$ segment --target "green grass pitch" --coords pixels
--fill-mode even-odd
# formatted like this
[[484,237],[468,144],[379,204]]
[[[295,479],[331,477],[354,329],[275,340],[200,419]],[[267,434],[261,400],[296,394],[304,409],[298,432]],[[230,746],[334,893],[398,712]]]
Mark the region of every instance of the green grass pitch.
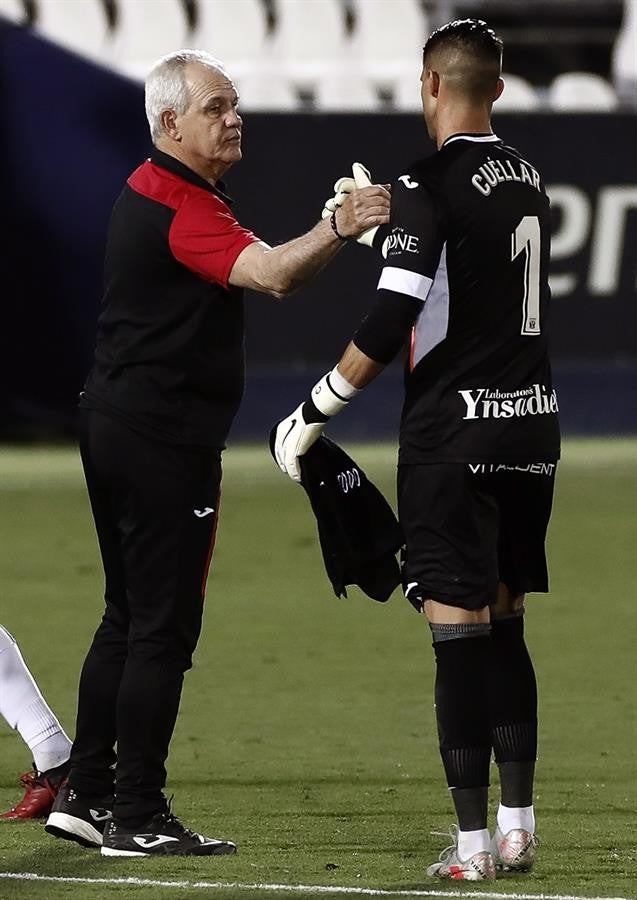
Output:
[[[353,588],[347,601],[335,598],[322,568],[313,519],[302,491],[277,472],[265,448],[231,447],[226,454],[220,530],[208,588],[204,629],[193,670],[188,674],[169,764],[169,793],[175,793],[174,810],[190,824],[213,835],[235,838],[240,848],[236,858],[111,860],[46,835],[40,823],[0,824],[0,873],[30,873],[84,881],[29,881],[0,878],[0,898],[137,898],[317,896],[245,887],[258,884],[313,885],[411,891],[437,889],[423,874],[445,843],[430,832],[446,830],[453,817],[438,758],[432,706],[432,655],[427,627],[397,592],[387,605],[376,604]],[[495,891],[508,895],[637,897],[636,754],[635,604],[637,600],[637,441],[567,441],[561,468],[549,543],[552,594],[528,598],[527,630],[541,689],[541,735],[536,798],[541,849],[535,873],[498,880]],[[101,610],[101,569],[78,460],[72,448],[0,448],[0,622],[13,632],[44,693],[71,734],[73,729],[78,672]],[[6,809],[21,796],[16,777],[29,766],[28,749],[0,720],[0,806]],[[347,448],[393,500],[394,449],[388,446]],[[130,877],[183,884],[169,887],[112,883]],[[195,888],[195,882],[238,884],[244,887]],[[462,895],[462,886],[443,884],[439,891]],[[494,886],[476,885],[475,891],[493,895]]]

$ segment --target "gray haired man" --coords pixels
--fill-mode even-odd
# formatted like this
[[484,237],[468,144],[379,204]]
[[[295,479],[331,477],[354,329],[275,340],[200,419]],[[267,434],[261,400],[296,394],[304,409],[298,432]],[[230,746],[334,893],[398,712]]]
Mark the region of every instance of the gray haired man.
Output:
[[68,782],[59,794],[45,828],[53,835],[98,848],[107,856],[234,854],[234,842],[206,837],[185,827],[170,810],[163,793],[166,779],[165,763],[177,715],[184,673],[190,667],[202,624],[204,594],[217,526],[223,449],[243,392],[243,288],[250,288],[281,298],[307,281],[338,252],[344,241],[388,221],[389,195],[384,187],[371,185],[353,192],[331,215],[303,235],[273,249],[237,222],[220,178],[241,156],[241,121],[235,87],[218,60],[197,51],[181,51],[158,62],[146,83],[146,109],[155,148],[151,158],[133,172],[115,204],[110,221],[105,262],[105,289],[98,327],[95,360],[80,401],[80,450],[105,573],[105,612],[85,661],[80,680],[77,725]]

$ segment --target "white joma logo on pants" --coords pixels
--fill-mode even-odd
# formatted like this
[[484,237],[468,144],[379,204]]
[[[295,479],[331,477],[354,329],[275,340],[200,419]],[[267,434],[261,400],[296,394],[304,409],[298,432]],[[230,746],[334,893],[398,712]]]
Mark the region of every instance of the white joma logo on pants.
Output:
[[214,509],[207,506],[204,510],[194,509],[194,513],[198,518],[202,518],[207,516],[212,513],[214,513]]

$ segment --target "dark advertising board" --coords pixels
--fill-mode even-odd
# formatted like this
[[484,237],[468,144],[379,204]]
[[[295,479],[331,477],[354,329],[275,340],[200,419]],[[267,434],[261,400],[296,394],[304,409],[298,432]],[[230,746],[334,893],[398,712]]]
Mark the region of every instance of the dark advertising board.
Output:
[[[542,174],[551,198],[553,225],[551,280],[554,302],[552,311],[553,351],[557,359],[637,359],[637,115],[506,115],[494,116],[494,130],[507,142],[517,147]],[[362,160],[380,182],[395,180],[410,161],[433,150],[419,116],[394,115],[358,116],[321,115],[273,116],[247,116],[245,127],[245,159],[227,179],[243,219],[269,242],[287,240],[313,221],[336,175],[347,174],[351,161]],[[330,358],[366,308],[377,280],[381,260],[371,260],[369,251],[359,246],[347,249],[312,285],[274,311],[269,300],[254,297],[249,304],[249,323],[256,337],[251,342],[251,357],[260,361]]]
[[[3,289],[3,338],[0,359],[1,434],[50,433],[72,426],[77,395],[91,360],[95,323],[100,298],[103,245],[110,209],[126,178],[150,150],[141,86],[90,64],[22,30],[0,26],[0,86],[4,113],[0,173],[4,211],[1,274]],[[620,430],[637,430],[636,402],[629,402],[637,368],[637,117],[633,114],[501,114],[495,113],[494,129],[506,142],[516,146],[542,174],[551,196],[554,228],[551,265],[553,350],[557,370],[564,366],[575,386],[581,370],[588,379],[611,378],[628,393]],[[365,162],[378,182],[393,182],[410,161],[434,151],[419,115],[246,114],[244,124],[244,160],[228,173],[227,183],[239,220],[271,244],[283,242],[313,226],[337,176],[347,174],[354,160]],[[307,287],[282,302],[255,293],[246,296],[249,373],[256,378],[279,374],[287,384],[295,374],[316,372],[336,359],[373,297],[382,260],[365,247],[350,245]]]

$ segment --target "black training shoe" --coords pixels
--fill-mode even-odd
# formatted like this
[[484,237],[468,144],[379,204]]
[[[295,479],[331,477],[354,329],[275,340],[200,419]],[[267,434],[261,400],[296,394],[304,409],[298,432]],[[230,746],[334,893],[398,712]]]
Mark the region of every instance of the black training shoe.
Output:
[[236,853],[237,849],[233,842],[206,837],[185,827],[178,818],[167,810],[156,814],[141,826],[135,829],[129,829],[119,824],[114,820],[110,821],[105,831],[101,851],[102,856],[120,856],[131,857],[155,855],[176,855],[180,856],[193,855],[201,856],[216,855],[228,855]]
[[61,786],[45,825],[45,830],[56,837],[74,841],[86,847],[101,847],[106,824],[112,819],[113,796],[97,798],[79,793],[65,781]]

